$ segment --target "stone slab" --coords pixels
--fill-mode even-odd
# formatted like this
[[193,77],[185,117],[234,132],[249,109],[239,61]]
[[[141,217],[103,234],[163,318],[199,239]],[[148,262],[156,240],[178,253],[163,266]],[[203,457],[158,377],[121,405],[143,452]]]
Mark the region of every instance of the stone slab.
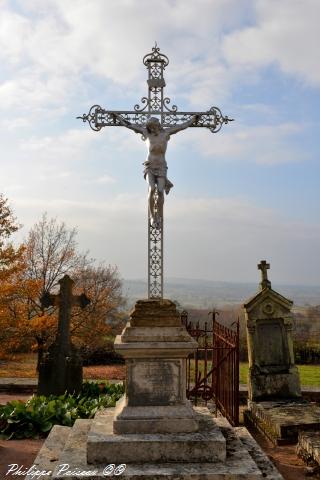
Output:
[[[133,464],[127,465],[125,471],[119,476],[127,480],[248,480],[261,480],[265,478],[247,451],[244,446],[228,423],[222,419],[224,427],[227,445],[227,457],[225,462],[207,463],[187,463],[179,464],[175,463],[155,464]],[[52,476],[46,478],[65,480],[78,480],[85,477],[78,472],[91,472],[84,478],[90,478],[90,480],[101,480],[107,478],[103,471],[108,465],[100,465],[98,466],[88,465],[86,461],[86,444],[87,436],[92,420],[77,420],[68,439],[65,449],[60,455],[58,464],[54,471]],[[68,465],[69,472],[61,473],[61,465]],[[50,439],[50,434],[46,442]]]
[[299,433],[297,448],[297,454],[307,463],[311,463],[315,464],[320,468],[320,431],[314,432],[304,432]]
[[123,342],[154,342],[152,341],[161,342],[178,342],[185,341],[190,342],[191,340],[190,336],[184,326],[172,327],[168,325],[164,326],[154,326],[132,327],[129,323],[123,332],[121,336]]
[[134,359],[139,358],[187,358],[187,356],[197,348],[197,343],[191,336],[189,340],[171,342],[170,340],[165,342],[157,341],[124,342],[121,335],[117,335],[114,344],[115,351],[126,359],[130,358]]
[[113,434],[113,412],[105,411],[102,415],[97,415],[92,423],[88,436],[87,452],[88,464],[98,464],[107,462],[118,463],[159,463],[174,462],[178,463],[189,462],[223,462],[226,458],[226,441],[219,428],[206,408],[197,408],[197,418],[199,425],[199,431],[191,433],[147,434]]
[[136,302],[134,310],[130,313],[130,320],[131,326],[141,327],[181,326],[181,319],[179,314],[176,309],[176,305],[172,301],[165,299],[160,300],[158,299],[147,299],[145,300],[139,300]]
[[188,433],[198,431],[198,423],[194,412],[188,400],[183,404],[178,405],[156,406],[128,406],[124,396],[117,403],[113,421],[113,432],[120,434],[145,433]]
[[320,407],[309,403],[305,401],[290,401],[278,400],[280,401],[253,402],[248,400],[248,409],[245,413],[245,420],[252,423],[270,439],[275,445],[286,444],[292,444],[297,443],[299,431],[308,430],[320,431]]
[[[34,480],[41,477],[35,475],[37,471],[44,471],[53,473],[54,469],[55,469],[59,462],[59,458],[69,436],[71,434],[72,428],[70,427],[55,425],[52,429],[48,437],[42,446],[35,460],[33,465],[30,470],[30,474],[26,475],[25,480]],[[47,474],[46,476],[40,478],[48,478]],[[51,478],[51,475],[48,477]]]
[[266,480],[284,480],[283,476],[279,472],[269,458],[263,451],[245,427],[236,427],[235,431],[238,436],[248,452],[259,468],[262,472],[263,476]]

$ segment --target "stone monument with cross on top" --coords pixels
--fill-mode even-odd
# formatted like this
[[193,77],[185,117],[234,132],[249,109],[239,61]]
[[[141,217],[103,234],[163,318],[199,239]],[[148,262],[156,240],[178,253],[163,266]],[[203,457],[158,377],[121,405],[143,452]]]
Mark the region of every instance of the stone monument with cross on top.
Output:
[[71,343],[70,332],[71,310],[73,306],[78,306],[83,309],[91,302],[83,292],[80,296],[72,293],[74,282],[67,274],[59,281],[60,289],[59,294],[53,294],[47,293],[41,298],[42,307],[47,308],[53,306],[59,308],[58,321],[58,327],[56,339],[49,348],[48,352],[40,364],[39,372],[38,395],[49,395],[53,394],[60,395],[67,391],[71,393],[80,391],[82,386],[82,362],[75,348]]
[[144,165],[144,176],[147,180],[149,185],[148,210],[148,299],[163,299],[163,241],[164,219],[163,213],[164,193],[168,194],[173,185],[167,177],[167,166],[165,155],[168,141],[172,135],[188,127],[207,128],[213,133],[218,132],[224,124],[233,120],[223,115],[219,107],[212,107],[206,111],[193,112],[189,111],[179,111],[176,105],[170,106],[170,100],[164,93],[165,82],[164,71],[169,62],[168,57],[160,52],[160,48],[155,44],[151,53],[144,56],[143,61],[148,71],[148,94],[141,99],[142,105],[136,104],[133,110],[124,110],[118,111],[105,109],[98,105],[93,105],[90,109],[88,114],[84,114],[79,118],[88,123],[93,130],[100,131],[103,127],[114,126],[124,126],[142,135],[142,139],[147,143],[148,155]]

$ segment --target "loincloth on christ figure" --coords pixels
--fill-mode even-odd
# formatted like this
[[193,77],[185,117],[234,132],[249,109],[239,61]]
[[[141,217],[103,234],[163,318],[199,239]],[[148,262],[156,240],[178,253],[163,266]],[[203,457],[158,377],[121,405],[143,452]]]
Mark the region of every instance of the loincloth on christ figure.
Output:
[[170,189],[174,186],[172,182],[167,178],[167,165],[165,161],[159,162],[151,162],[150,160],[147,160],[143,163],[144,167],[143,174],[145,180],[147,176],[150,172],[155,178],[162,177],[166,178],[165,179],[165,185],[164,189],[166,194],[168,195],[170,191]]

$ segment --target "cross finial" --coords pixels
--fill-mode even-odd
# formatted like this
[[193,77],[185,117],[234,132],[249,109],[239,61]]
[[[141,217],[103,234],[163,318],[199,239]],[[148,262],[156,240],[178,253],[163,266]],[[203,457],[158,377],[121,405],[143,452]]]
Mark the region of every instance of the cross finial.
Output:
[[270,264],[265,261],[267,260],[261,260],[261,261],[257,266],[260,271],[261,269],[261,279],[260,286],[262,290],[265,288],[271,288],[271,283],[268,279],[267,272],[268,269],[270,269]]

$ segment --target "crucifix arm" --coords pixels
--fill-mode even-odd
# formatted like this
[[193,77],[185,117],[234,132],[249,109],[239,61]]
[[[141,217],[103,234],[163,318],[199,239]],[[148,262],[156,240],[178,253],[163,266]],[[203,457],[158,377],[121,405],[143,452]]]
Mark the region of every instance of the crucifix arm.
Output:
[[145,129],[141,126],[133,124],[126,120],[120,115],[116,113],[112,113],[113,116],[116,117],[116,118],[122,126],[124,126],[129,129],[133,130],[135,133],[139,133],[143,135],[145,133]]
[[197,123],[198,119],[199,119],[200,115],[193,115],[191,119],[179,125],[173,126],[175,127],[170,127],[166,129],[167,133],[170,135],[174,134],[191,126],[192,124]]

